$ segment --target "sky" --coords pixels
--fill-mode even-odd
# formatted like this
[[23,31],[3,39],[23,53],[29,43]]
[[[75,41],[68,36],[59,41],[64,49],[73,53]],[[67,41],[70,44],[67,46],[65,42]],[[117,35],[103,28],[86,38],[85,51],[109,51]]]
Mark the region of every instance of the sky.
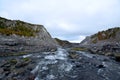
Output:
[[42,24],[54,38],[56,37],[61,39],[66,40],[73,42],[79,42],[83,40],[86,36],[89,36],[99,31],[114,27],[119,27],[120,25],[120,0],[0,0],[0,16],[6,18],[14,20],[20,20],[31,23],[36,24]]

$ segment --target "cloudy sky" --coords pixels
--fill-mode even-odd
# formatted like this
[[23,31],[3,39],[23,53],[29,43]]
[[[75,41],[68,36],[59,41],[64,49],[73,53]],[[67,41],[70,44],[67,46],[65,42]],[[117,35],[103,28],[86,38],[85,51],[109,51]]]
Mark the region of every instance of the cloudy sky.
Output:
[[21,20],[32,23],[36,24],[40,24],[44,25],[47,30],[49,31],[52,36],[52,37],[56,37],[74,42],[79,42],[87,36],[88,36],[102,30],[105,30],[112,27],[116,27],[120,26],[120,0],[0,0],[0,16],[10,19],[14,19]]

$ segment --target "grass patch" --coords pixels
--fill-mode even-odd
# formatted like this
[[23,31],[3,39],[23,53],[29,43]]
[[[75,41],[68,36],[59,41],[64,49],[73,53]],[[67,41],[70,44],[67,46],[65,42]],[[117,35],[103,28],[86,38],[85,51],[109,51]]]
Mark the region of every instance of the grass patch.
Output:
[[[31,27],[33,25],[20,21],[16,21],[16,23],[12,25],[6,25],[7,23],[6,24],[6,19],[2,19],[1,21],[0,19],[0,33],[3,34],[7,35],[8,36],[14,34],[21,36],[25,36],[29,37],[37,35],[35,34],[38,33],[40,30],[39,29],[35,30]],[[7,19],[7,21],[8,21],[8,20]]]
[[28,54],[25,52],[21,52],[17,53],[13,53],[13,56],[18,56]]
[[23,61],[27,62],[25,61],[30,61],[30,58],[23,58]]
[[31,29],[28,28],[23,26],[19,26],[21,27],[8,28],[6,28],[0,27],[0,33],[3,34],[7,35],[8,36],[14,34],[22,36],[28,36],[26,37],[35,36],[35,34],[36,32]]
[[77,48],[73,48],[70,50],[81,51],[87,51],[87,49],[82,47],[75,47]]
[[15,59],[11,59],[10,62],[10,64],[16,64],[17,62],[17,60]]
[[26,52],[20,52],[16,53],[12,52],[14,53],[0,53],[0,56],[4,57],[7,56],[20,56],[25,55],[30,53]]

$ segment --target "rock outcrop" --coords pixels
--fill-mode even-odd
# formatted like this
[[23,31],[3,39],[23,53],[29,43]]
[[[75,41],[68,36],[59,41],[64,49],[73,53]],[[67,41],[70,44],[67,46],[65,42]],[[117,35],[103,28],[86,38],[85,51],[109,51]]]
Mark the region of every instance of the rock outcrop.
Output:
[[10,20],[0,17],[0,56],[3,55],[3,56],[6,55],[17,55],[26,53],[31,52],[48,51],[52,51],[56,50],[56,45],[57,45],[53,38],[51,36],[47,31],[43,25],[39,25],[27,23],[19,20]]
[[112,28],[105,31],[101,31],[91,36],[86,37],[86,39],[84,39],[81,43],[81,45],[89,45],[94,44],[92,45],[97,44],[101,44],[102,45],[111,43],[115,44],[116,43],[120,43],[120,27],[114,27],[116,28]]
[[119,54],[120,54],[120,27],[114,27],[116,28],[112,28],[105,31],[101,31],[91,36],[85,37],[87,38],[83,40],[80,44],[81,46],[86,47],[93,53],[101,54],[109,56],[113,56],[117,57],[114,55]]
[[66,40],[62,40],[57,38],[55,38],[55,40],[58,44],[59,45],[63,47],[64,48],[68,48],[73,46],[73,43],[70,43],[70,42]]

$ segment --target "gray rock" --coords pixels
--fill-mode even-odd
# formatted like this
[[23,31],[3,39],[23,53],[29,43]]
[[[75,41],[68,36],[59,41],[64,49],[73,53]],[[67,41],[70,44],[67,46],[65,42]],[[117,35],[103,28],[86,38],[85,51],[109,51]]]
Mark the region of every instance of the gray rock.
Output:
[[18,53],[19,55],[19,52],[34,52],[47,51],[56,50],[57,45],[53,38],[51,36],[47,31],[43,25],[39,25],[33,24],[28,23],[17,20],[8,20],[0,17],[0,29],[2,29],[1,26],[4,26],[3,30],[4,29],[11,29],[17,27],[22,26],[28,29],[29,29],[34,32],[34,36],[26,36],[22,35],[14,34],[13,33],[8,35],[7,34],[3,34],[1,31],[0,38],[0,54],[1,52],[0,56],[4,56],[7,55],[5,56],[10,55],[7,53]]

